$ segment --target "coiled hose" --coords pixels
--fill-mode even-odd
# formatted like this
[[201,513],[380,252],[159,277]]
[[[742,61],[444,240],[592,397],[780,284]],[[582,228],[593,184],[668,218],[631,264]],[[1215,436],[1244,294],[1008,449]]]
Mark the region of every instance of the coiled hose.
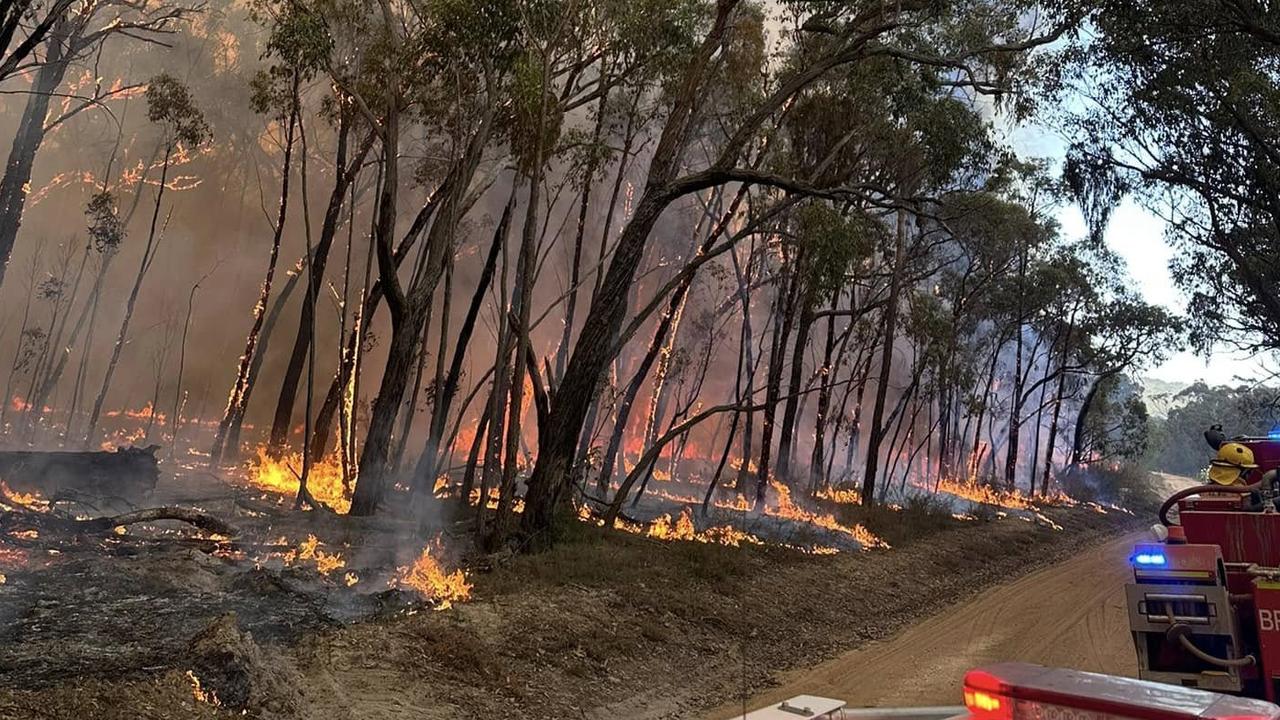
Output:
[[1218,667],[1229,668],[1247,667],[1255,664],[1257,659],[1251,654],[1238,658],[1221,658],[1210,654],[1197,647],[1190,638],[1190,627],[1186,624],[1177,622],[1171,608],[1166,607],[1166,615],[1170,623],[1170,627],[1166,632],[1166,637],[1170,639],[1177,639],[1182,648],[1201,661]]
[[1168,519],[1168,513],[1180,500],[1193,495],[1206,492],[1238,494],[1247,495],[1261,490],[1263,486],[1269,484],[1277,476],[1277,469],[1272,469],[1263,474],[1257,482],[1249,485],[1237,486],[1238,485],[1227,486],[1212,484],[1199,485],[1184,489],[1175,493],[1165,500],[1159,510],[1159,520],[1166,527],[1175,524]]

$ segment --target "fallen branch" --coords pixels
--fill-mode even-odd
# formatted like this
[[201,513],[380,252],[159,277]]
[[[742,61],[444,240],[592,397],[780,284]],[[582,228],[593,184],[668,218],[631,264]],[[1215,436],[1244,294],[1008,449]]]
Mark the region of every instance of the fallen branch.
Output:
[[143,522],[152,522],[160,520],[175,520],[184,522],[206,531],[229,537],[238,535],[238,529],[214,516],[188,508],[165,506],[139,510],[118,515],[106,517],[72,521],[77,531],[91,533],[108,531],[115,528]]

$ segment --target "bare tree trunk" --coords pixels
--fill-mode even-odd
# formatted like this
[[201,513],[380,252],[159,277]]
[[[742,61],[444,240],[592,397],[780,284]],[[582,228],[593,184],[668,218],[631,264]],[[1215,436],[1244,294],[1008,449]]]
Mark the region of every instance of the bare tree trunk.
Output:
[[1047,494],[1053,470],[1054,452],[1056,447],[1066,382],[1068,373],[1064,370],[1070,351],[1071,339],[1074,329],[1076,311],[1073,309],[1065,335],[1061,360],[1062,366],[1059,371],[1059,376],[1053,406],[1054,404],[1045,451],[1045,464],[1041,482],[1041,492]]
[[[464,213],[467,194],[492,128],[493,111],[489,108],[461,155],[456,159],[438,194],[440,206],[428,233],[422,261],[416,264],[408,290],[402,289],[396,271],[398,263],[391,247],[391,237],[395,227],[396,184],[398,173],[394,165],[398,140],[388,140],[398,129],[398,118],[385,129],[384,151],[387,156],[387,167],[380,208],[376,247],[380,279],[392,320],[392,336],[387,363],[383,371],[378,393],[371,408],[369,425],[360,457],[359,472],[351,512],[358,515],[373,514],[383,498],[390,457],[392,432],[408,384],[414,351],[420,343],[427,308],[443,274],[446,260],[454,251],[456,231]],[[428,488],[414,496],[420,504],[433,502]],[[388,113],[388,117],[395,118],[397,113]]]
[[430,487],[431,480],[438,472],[438,457],[450,406],[457,391],[466,354],[484,298],[493,279],[499,254],[506,243],[518,185],[514,185],[493,236],[482,270],[456,341],[449,369],[438,389],[427,440],[414,471],[414,485],[415,491]]
[[781,392],[782,368],[786,352],[785,348],[791,331],[793,312],[799,280],[795,273],[796,268],[783,269],[781,284],[775,304],[775,313],[769,359],[769,367],[766,379],[766,396],[762,426],[762,434],[756,491],[756,503],[764,501],[770,477],[772,445],[776,408]]
[[372,145],[375,135],[370,133],[349,162],[347,158],[349,137],[351,128],[348,113],[340,114],[334,165],[339,170],[333,184],[317,244],[306,268],[311,294],[304,298],[299,323],[281,384],[268,442],[268,453],[278,455],[288,443],[294,406],[306,359],[309,330],[315,319],[315,307],[323,281],[329,255],[338,230],[347,190],[355,179]]
[[[815,493],[829,483],[824,470],[825,433],[828,420],[833,379],[832,374],[833,355],[835,347],[835,314],[828,316],[823,358],[819,379],[820,387],[815,421],[814,444],[810,460],[809,487],[810,493]],[[839,304],[840,290],[832,292],[832,308]]]
[[[579,205],[571,264],[570,268],[569,293],[566,306],[562,338],[556,353],[555,370],[556,382],[563,375],[574,328],[581,276],[581,264],[591,190],[598,163],[589,161],[583,165],[579,194]],[[592,137],[593,144],[598,144],[603,134],[609,96],[607,89],[598,101]],[[625,167],[625,157],[619,170],[619,181]]]
[[158,249],[159,238],[157,232],[158,217],[167,181],[167,174],[173,149],[172,145],[165,148],[165,157],[153,211],[148,238],[133,285],[126,303],[124,316],[106,370],[102,384],[88,419],[83,445],[87,450],[97,429],[98,420],[125,342],[141,285]]
[[[796,427],[799,415],[800,391],[803,378],[804,362],[804,351],[808,344],[811,328],[814,321],[814,304],[816,300],[808,287],[801,287],[798,293],[800,304],[795,343],[792,353],[789,382],[780,431],[777,473],[786,483],[791,480],[791,465],[794,459],[794,444]],[[805,279],[799,278],[799,282],[803,285]]]
[[257,302],[254,307],[254,316],[232,389],[210,453],[210,464],[215,465],[222,463],[224,452],[229,451],[229,457],[234,460],[239,453],[238,442],[229,442],[229,431],[233,423],[244,416],[247,404],[246,396],[249,391],[249,369],[256,351],[270,295],[287,215],[294,140],[299,112],[298,93],[299,78],[296,72],[293,79],[292,103],[287,125],[282,166],[282,183],[277,216],[265,277]]
[[36,71],[3,174],[0,178],[0,284],[2,286],[6,267],[12,254],[21,222],[35,158],[45,137],[45,123],[49,105],[54,92],[61,83],[68,67],[64,54],[66,50],[63,40],[51,37],[46,44],[46,56]]
[[884,429],[882,424],[893,357],[898,309],[906,253],[905,242],[907,232],[905,211],[900,208],[897,212],[897,224],[893,265],[888,303],[885,309],[882,333],[883,346],[866,455],[866,465],[862,482],[861,497],[864,504],[873,504],[879,466],[880,445],[882,441]]
[[1085,438],[1085,428],[1088,416],[1100,391],[1108,379],[1120,372],[1114,369],[1099,374],[1081,402],[1081,406],[1076,418],[1070,462],[1070,467],[1074,468],[1078,467],[1086,460],[1084,456],[1085,448],[1084,442]]
[[1019,294],[1018,316],[1013,330],[1016,334],[1014,379],[1008,425],[1007,451],[1004,470],[1005,484],[1010,491],[1015,489],[1022,420],[1023,402],[1024,321],[1024,310],[1022,306],[1022,293],[1026,272],[1028,249],[1024,240],[1019,253],[1018,287]]
[[583,325],[551,408],[546,427],[540,432],[537,461],[529,480],[521,526],[527,535],[545,542],[549,539],[545,532],[553,527],[556,513],[572,480],[571,468],[586,415],[600,378],[614,352],[610,342],[623,321],[622,313],[649,235],[663,211],[673,200],[668,187],[678,170],[678,159],[690,131],[691,120],[706,70],[722,42],[731,15],[738,4],[733,0],[720,0],[712,25],[692,58],[651,160],[647,183],[631,219],[622,232],[608,270]]
[[18,341],[14,345],[14,354],[7,378],[4,398],[0,408],[0,430],[4,430],[7,413],[10,407],[16,400],[13,394],[13,386],[15,377],[23,361],[23,347],[26,340],[30,317],[31,306],[36,293],[36,277],[39,271],[40,250],[42,246],[38,246],[32,258],[28,280],[28,289],[18,335]]

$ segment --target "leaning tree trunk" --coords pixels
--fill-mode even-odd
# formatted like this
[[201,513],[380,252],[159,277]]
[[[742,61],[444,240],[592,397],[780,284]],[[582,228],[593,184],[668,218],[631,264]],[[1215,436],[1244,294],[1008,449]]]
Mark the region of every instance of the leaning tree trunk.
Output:
[[1075,468],[1080,466],[1085,460],[1084,454],[1085,450],[1085,430],[1088,416],[1099,393],[1109,379],[1120,372],[1119,370],[1110,370],[1099,375],[1092,385],[1082,401],[1081,406],[1076,418],[1070,462],[1070,467]]
[[[488,111],[442,185],[443,194],[427,237],[422,260],[415,268],[407,292],[401,288],[396,272],[398,261],[391,247],[391,237],[395,230],[398,172],[398,110],[392,109],[384,132],[385,180],[379,203],[378,225],[375,237],[379,273],[392,319],[392,338],[378,393],[372,406],[351,509],[353,515],[368,515],[375,512],[384,495],[391,454],[392,433],[408,385],[428,308],[444,269],[446,259],[453,250],[457,227],[464,212],[466,197],[492,126],[492,112]],[[420,502],[430,501],[430,493],[419,493]]]
[[624,226],[608,270],[588,312],[548,416],[546,427],[539,432],[537,461],[527,483],[526,504],[521,520],[522,531],[542,544],[550,539],[546,531],[553,529],[556,515],[571,481],[571,468],[588,409],[594,398],[597,383],[614,354],[610,340],[622,325],[624,308],[649,236],[663,211],[674,199],[670,186],[679,168],[678,160],[685,145],[706,70],[721,45],[728,26],[729,16],[738,3],[720,0],[714,22],[692,58],[651,159],[648,178],[631,220]]
[[504,208],[503,213],[494,233],[482,270],[456,341],[450,365],[442,383],[437,390],[436,400],[433,405],[431,422],[428,432],[428,438],[414,470],[414,491],[430,488],[437,471],[438,457],[450,408],[458,387],[466,354],[484,298],[493,279],[499,254],[506,242],[515,200],[515,187]]
[[287,215],[293,147],[299,111],[297,97],[298,79],[295,73],[293,101],[287,126],[282,167],[282,183],[276,223],[266,273],[254,311],[254,316],[232,389],[210,453],[210,463],[216,465],[222,461],[224,454],[228,449],[233,460],[238,453],[238,442],[234,444],[228,443],[228,432],[233,424],[244,415],[247,403],[246,396],[250,391],[249,370],[253,360],[263,325],[269,300]]

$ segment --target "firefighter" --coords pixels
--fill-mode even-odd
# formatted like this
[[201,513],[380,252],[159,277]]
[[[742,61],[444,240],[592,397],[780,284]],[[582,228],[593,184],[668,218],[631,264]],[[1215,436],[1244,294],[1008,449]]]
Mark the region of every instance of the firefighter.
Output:
[[1211,462],[1208,472],[1208,476],[1211,482],[1220,485],[1227,486],[1239,484],[1248,484],[1246,478],[1249,473],[1258,467],[1252,450],[1243,444],[1236,442],[1226,442],[1219,447],[1217,455]]

